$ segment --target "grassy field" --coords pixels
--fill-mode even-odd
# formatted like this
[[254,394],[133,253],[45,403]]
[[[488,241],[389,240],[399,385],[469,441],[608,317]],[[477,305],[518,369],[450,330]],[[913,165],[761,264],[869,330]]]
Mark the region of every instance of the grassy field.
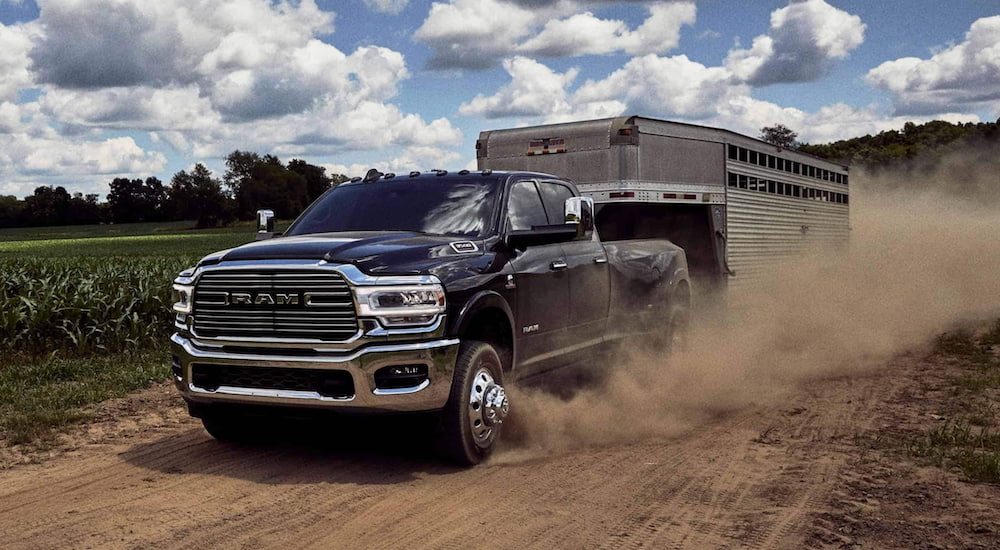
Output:
[[921,462],[961,471],[969,480],[1000,484],[1000,367],[1000,319],[996,321],[984,331],[958,330],[940,335],[935,341],[933,352],[938,360],[950,362],[960,366],[962,374],[947,378],[946,389],[951,394],[944,407],[935,414],[943,421],[939,425],[911,435],[891,437],[879,446],[898,449]]
[[171,328],[172,280],[179,271],[195,264],[199,258],[213,251],[237,246],[253,239],[254,228],[249,224],[223,230],[190,230],[191,222],[0,230],[0,444],[43,442],[59,427],[86,417],[87,406],[115,396],[123,395],[169,377],[169,357],[166,344]]
[[250,235],[255,229],[255,224],[251,221],[238,222],[228,227],[203,230],[194,230],[195,221],[162,222],[113,224],[16,228],[0,228],[0,241],[12,241],[58,239],[72,239],[102,237],[136,236],[140,235],[202,233],[239,233]]

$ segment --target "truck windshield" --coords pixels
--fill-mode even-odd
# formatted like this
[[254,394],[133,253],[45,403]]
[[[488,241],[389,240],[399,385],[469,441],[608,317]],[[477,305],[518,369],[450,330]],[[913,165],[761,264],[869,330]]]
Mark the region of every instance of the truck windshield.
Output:
[[342,184],[321,198],[296,221],[285,234],[289,235],[349,231],[410,231],[475,238],[483,237],[490,228],[496,200],[498,181],[494,178],[479,178],[466,180],[446,179],[401,179],[368,183]]

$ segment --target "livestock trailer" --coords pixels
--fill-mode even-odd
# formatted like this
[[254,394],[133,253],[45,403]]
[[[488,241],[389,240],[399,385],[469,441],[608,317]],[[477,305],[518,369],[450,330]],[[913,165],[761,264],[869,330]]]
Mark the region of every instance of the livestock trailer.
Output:
[[481,132],[476,146],[478,169],[526,170],[568,177],[597,204],[596,223],[602,240],[666,237],[686,249],[692,277],[702,290],[750,285],[769,275],[770,265],[806,250],[845,243],[849,234],[849,167],[723,129],[633,116],[486,131]]

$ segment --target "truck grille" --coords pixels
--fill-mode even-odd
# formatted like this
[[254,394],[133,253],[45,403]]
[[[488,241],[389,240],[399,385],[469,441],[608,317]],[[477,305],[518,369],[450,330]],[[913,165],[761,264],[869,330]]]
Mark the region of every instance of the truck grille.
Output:
[[194,294],[194,331],[198,336],[220,337],[304,339],[338,342],[348,340],[357,333],[358,326],[352,294],[349,286],[339,274],[331,272],[278,270],[249,272],[233,270],[205,272],[198,280]]

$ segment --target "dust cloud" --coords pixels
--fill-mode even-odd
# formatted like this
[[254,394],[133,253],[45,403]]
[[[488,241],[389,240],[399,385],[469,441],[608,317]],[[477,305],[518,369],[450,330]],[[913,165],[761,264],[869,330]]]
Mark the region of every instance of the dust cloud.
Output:
[[516,461],[548,453],[674,436],[704,424],[714,416],[755,403],[775,402],[801,382],[818,378],[859,375],[885,367],[892,356],[925,345],[931,337],[957,322],[981,319],[1000,312],[1000,175],[992,171],[981,180],[992,181],[992,194],[984,194],[979,181],[975,193],[952,196],[944,175],[904,181],[855,174],[852,180],[851,231],[849,246],[789,261],[774,269],[774,276],[742,297],[725,315],[702,315],[692,330],[687,350],[672,354],[626,351],[615,357],[601,383],[581,389],[568,398],[555,396],[547,389],[512,387],[512,423],[507,444],[495,461]]

